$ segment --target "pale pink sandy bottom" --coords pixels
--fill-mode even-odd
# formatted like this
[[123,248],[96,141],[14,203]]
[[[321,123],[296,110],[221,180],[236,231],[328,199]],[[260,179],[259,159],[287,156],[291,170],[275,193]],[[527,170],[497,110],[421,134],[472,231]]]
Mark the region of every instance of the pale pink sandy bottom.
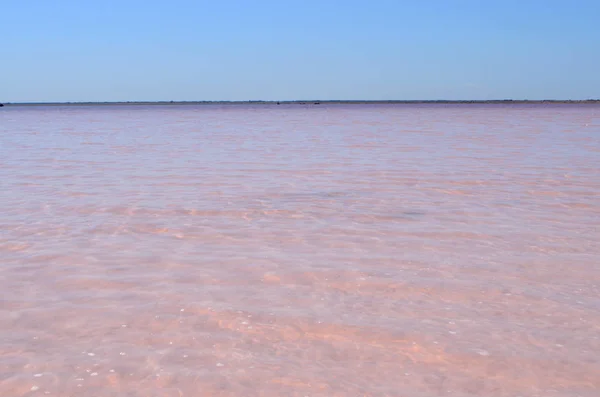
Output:
[[0,117],[0,397],[23,396],[523,396],[598,397],[600,391],[600,106],[306,106],[251,106],[2,108]]

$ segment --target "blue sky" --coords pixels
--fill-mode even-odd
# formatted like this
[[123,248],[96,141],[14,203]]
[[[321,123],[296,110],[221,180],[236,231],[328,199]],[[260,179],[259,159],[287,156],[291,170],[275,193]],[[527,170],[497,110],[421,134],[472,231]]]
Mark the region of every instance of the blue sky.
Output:
[[296,0],[222,0],[218,1],[186,0],[155,1],[151,0],[51,0],[0,0],[0,102],[158,100],[399,99],[575,99],[600,98],[600,0],[421,0],[404,1],[400,0]]

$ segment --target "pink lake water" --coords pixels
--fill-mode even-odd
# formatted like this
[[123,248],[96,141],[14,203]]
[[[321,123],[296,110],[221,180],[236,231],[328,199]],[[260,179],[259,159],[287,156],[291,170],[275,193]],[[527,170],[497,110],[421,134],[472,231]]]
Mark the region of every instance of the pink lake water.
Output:
[[189,106],[4,107],[0,116],[0,396],[312,396],[487,396],[600,397],[600,105],[379,105]]

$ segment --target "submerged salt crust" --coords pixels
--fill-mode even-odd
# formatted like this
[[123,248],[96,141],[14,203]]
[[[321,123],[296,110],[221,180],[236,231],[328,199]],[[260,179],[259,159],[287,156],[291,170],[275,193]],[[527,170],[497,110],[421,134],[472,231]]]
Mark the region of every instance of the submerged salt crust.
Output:
[[0,395],[109,396],[575,396],[600,396],[600,106],[586,105],[324,105],[316,106],[144,106],[4,107],[0,113]]

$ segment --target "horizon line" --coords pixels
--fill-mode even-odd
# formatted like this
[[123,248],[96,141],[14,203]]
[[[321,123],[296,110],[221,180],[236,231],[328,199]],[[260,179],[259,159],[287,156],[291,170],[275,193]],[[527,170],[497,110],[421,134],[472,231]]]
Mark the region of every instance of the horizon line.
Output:
[[491,104],[516,103],[600,103],[600,99],[500,99],[478,100],[362,100],[358,99],[354,100],[331,100],[308,99],[304,100],[201,100],[179,101],[171,100],[149,101],[77,101],[43,102],[0,102],[0,104],[11,106],[33,106],[56,105],[123,105],[127,104],[132,105],[186,105],[209,104],[233,104],[237,105],[250,104],[356,104],[465,104]]

